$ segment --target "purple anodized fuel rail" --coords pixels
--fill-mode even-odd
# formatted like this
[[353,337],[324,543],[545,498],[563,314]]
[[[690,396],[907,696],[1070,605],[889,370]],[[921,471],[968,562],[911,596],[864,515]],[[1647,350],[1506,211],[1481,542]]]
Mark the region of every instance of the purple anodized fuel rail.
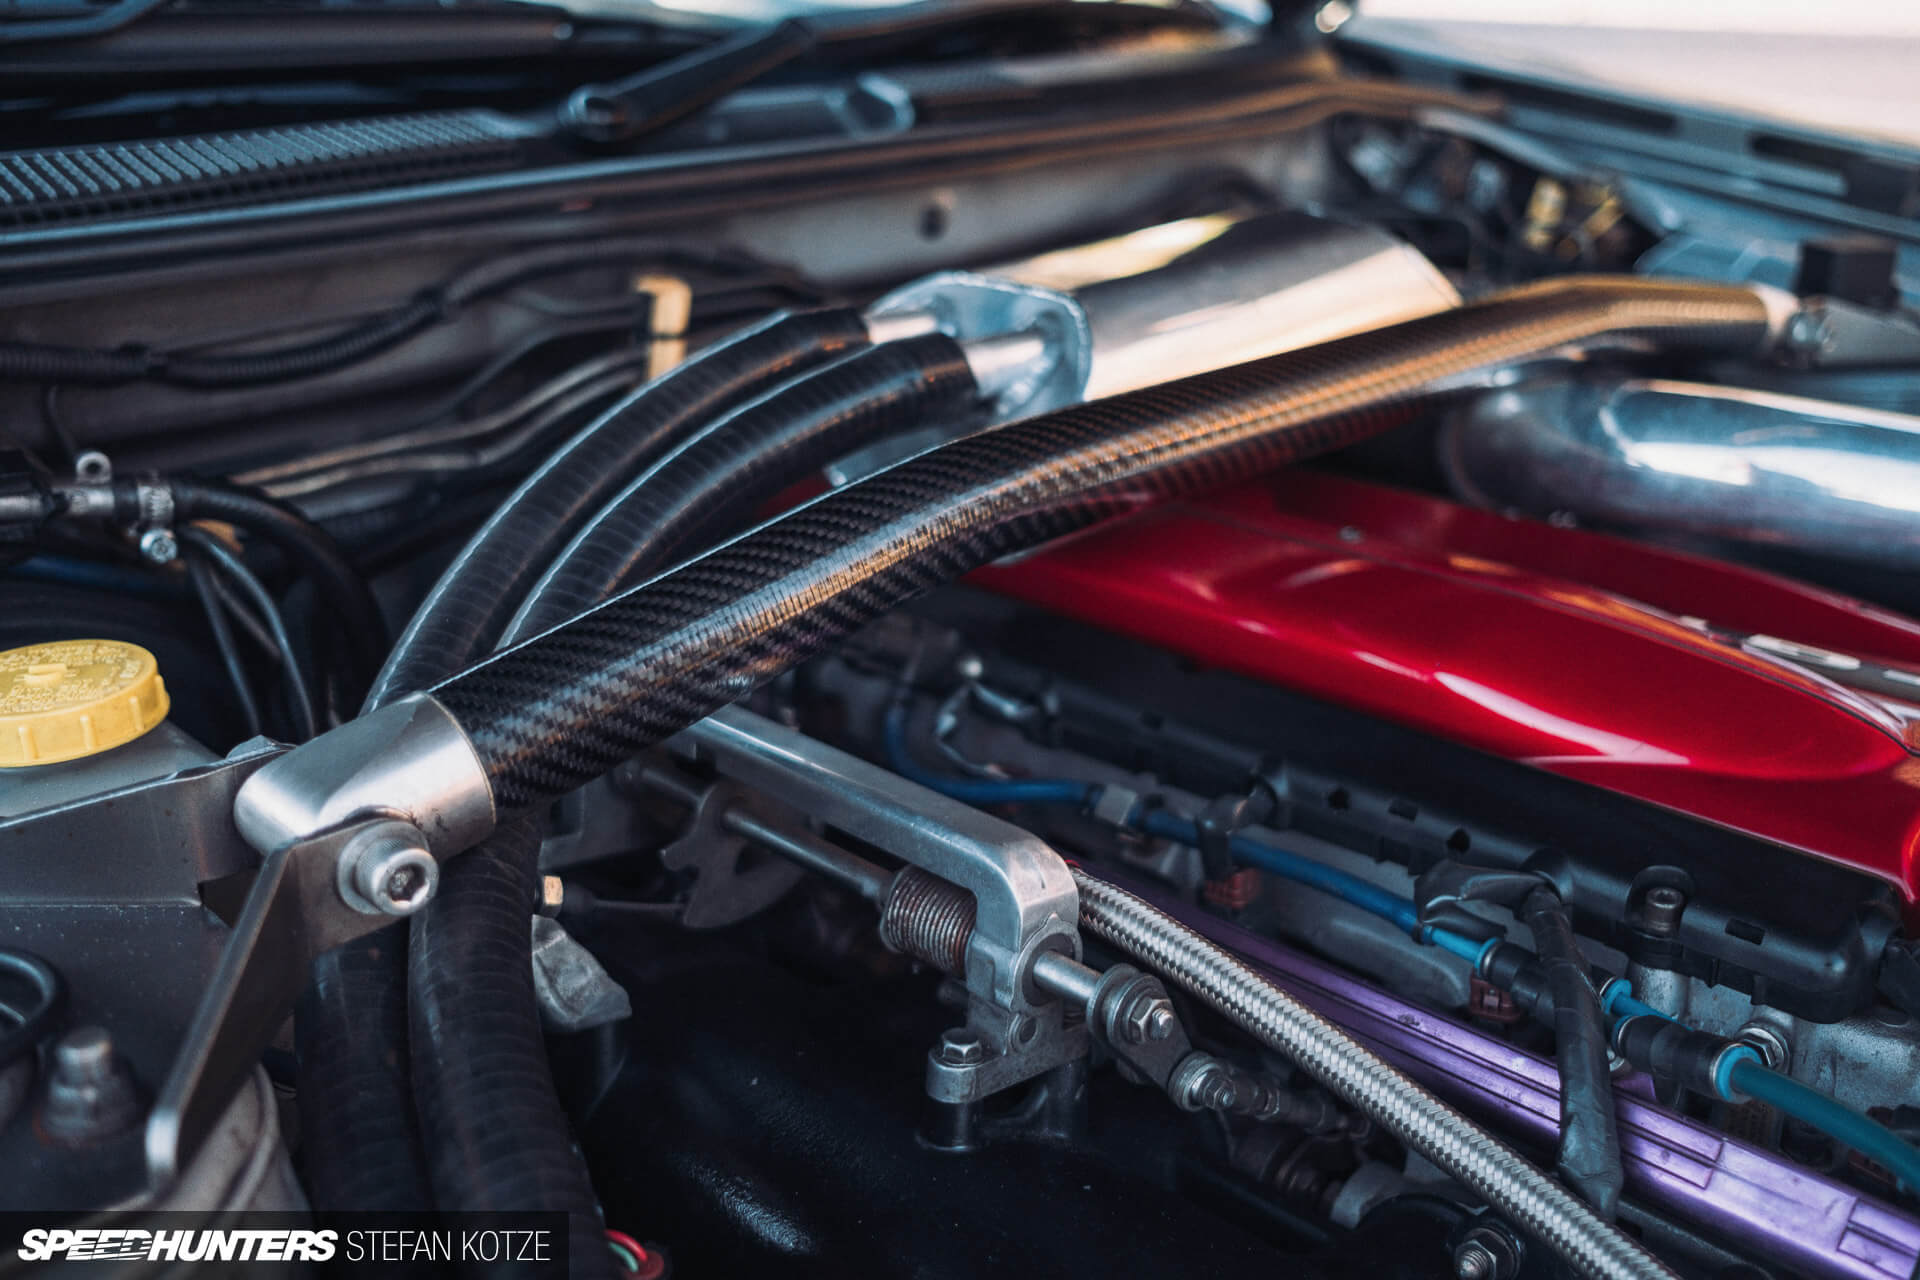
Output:
[[[1629,1195],[1688,1220],[1800,1274],[1846,1280],[1910,1280],[1920,1262],[1920,1220],[1832,1179],[1797,1167],[1622,1090],[1615,1094]],[[1300,952],[1156,893],[1143,893],[1161,909],[1273,975],[1285,989],[1445,1099],[1516,1138],[1550,1144],[1557,1137],[1560,1099],[1554,1064],[1466,1026],[1380,991]]]

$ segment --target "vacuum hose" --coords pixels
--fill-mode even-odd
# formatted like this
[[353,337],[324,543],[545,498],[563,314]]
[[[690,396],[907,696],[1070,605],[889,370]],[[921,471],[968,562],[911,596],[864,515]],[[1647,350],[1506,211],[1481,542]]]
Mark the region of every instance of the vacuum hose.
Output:
[[1672,1280],[1672,1273],[1641,1245],[1601,1219],[1571,1192],[1241,960],[1133,895],[1075,868],[1082,927],[1187,989],[1467,1187],[1588,1280]]
[[1753,354],[1769,342],[1773,317],[1758,293],[1742,287],[1610,277],[1569,277],[1512,290],[1466,307],[975,433],[836,491],[448,680],[433,691],[470,736],[501,810],[517,809],[565,793],[767,681],[900,604],[971,569],[1156,500],[1216,485],[1345,446],[1396,425],[1434,384],[1602,336],[1626,336],[1664,347]]

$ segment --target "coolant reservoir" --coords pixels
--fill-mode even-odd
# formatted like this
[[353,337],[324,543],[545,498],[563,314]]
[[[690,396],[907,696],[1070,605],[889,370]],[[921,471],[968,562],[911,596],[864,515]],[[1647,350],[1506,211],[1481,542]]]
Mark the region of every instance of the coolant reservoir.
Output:
[[0,818],[173,772],[214,758],[204,747],[164,722],[171,704],[154,656],[142,646],[115,640],[75,638],[0,651]]

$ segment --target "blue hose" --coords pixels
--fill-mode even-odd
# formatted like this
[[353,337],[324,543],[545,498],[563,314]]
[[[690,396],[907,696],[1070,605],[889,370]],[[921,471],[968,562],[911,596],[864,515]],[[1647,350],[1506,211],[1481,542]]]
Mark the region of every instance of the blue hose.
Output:
[[[1329,866],[1243,836],[1233,836],[1227,845],[1235,861],[1313,887],[1387,920],[1416,937],[1422,929],[1413,902],[1372,883]],[[1150,809],[1139,815],[1135,824],[1145,833],[1191,846],[1200,843],[1196,823],[1165,809]]]
[[[1227,846],[1235,861],[1319,890],[1387,920],[1416,938],[1476,964],[1492,942],[1473,939],[1439,928],[1421,925],[1414,902],[1357,876],[1244,836],[1233,836]],[[901,775],[951,797],[973,804],[1032,803],[1089,804],[1094,800],[1100,785],[1065,779],[961,779],[927,770],[912,758],[907,745],[905,707],[896,706],[888,711],[884,727],[885,744],[891,766]],[[1150,835],[1192,846],[1200,843],[1196,822],[1165,809],[1149,808],[1135,814],[1129,824]]]
[[[1920,1188],[1920,1151],[1874,1120],[1744,1056],[1732,1062],[1727,1081],[1734,1091],[1772,1106],[1885,1166],[1908,1188]],[[1498,940],[1476,940],[1438,927],[1421,925],[1414,902],[1349,873],[1245,836],[1233,836],[1227,845],[1235,861],[1319,890],[1391,922],[1417,939],[1477,965]],[[1089,804],[1100,786],[1062,779],[978,780],[956,778],[923,769],[907,752],[904,709],[896,709],[886,717],[886,745],[894,770],[930,788],[972,804],[1029,803]],[[1147,834],[1195,847],[1200,841],[1196,823],[1168,810],[1150,808],[1136,813],[1129,823]],[[1619,979],[1609,985],[1602,1009],[1615,1022],[1643,1014],[1672,1019],[1633,997],[1631,985]]]
[[911,756],[906,739],[906,720],[904,708],[896,706],[887,713],[884,727],[885,743],[891,767],[899,774],[922,785],[969,804],[980,806],[1033,803],[1082,805],[1091,801],[1099,785],[1064,779],[969,779],[940,774],[925,768]]
[[1742,1060],[1734,1064],[1729,1077],[1733,1089],[1803,1122],[1885,1167],[1908,1189],[1920,1188],[1920,1150],[1871,1118],[1754,1061]]

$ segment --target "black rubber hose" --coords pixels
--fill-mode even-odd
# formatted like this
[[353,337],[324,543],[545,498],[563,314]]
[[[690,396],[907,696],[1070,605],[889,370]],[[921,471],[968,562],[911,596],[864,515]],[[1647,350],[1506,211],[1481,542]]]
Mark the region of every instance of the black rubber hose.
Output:
[[1746,288],[1622,277],[1568,277],[1499,294],[1467,307],[975,433],[836,491],[442,683],[434,692],[468,732],[502,809],[517,809],[566,792],[772,678],[901,603],[978,566],[1160,499],[1212,486],[1344,446],[1395,425],[1434,384],[1601,336],[1624,336],[1661,346],[1748,353],[1762,349],[1770,337],[1768,307]]
[[717,415],[790,376],[867,343],[867,328],[857,311],[838,309],[777,315],[726,340],[633,393],[580,432],[526,479],[468,542],[416,612],[374,684],[367,703],[369,709],[428,686],[489,650],[534,583],[579,526],[642,467]]
[[257,353],[229,356],[201,356],[165,353],[138,346],[103,351],[57,345],[15,342],[0,343],[0,380],[113,385],[144,379],[199,389],[238,387],[315,376],[336,370],[391,348],[445,318],[448,306],[438,293],[429,292],[330,337]]
[[271,595],[242,559],[210,532],[194,525],[180,529],[180,537],[217,567],[259,613],[280,653],[280,665],[295,741],[306,741],[318,734],[319,714],[282,615]]
[[434,1206],[419,1125],[411,1104],[412,1086],[409,1072],[407,987],[404,979],[409,929],[404,922],[387,926],[353,943],[322,954],[312,966],[312,979],[295,1013],[302,1168],[317,1209],[342,1212],[383,1211],[429,1212]]
[[276,545],[304,574],[311,577],[334,614],[353,660],[356,680],[364,683],[377,671],[387,651],[387,628],[370,588],[329,534],[286,503],[215,482],[175,477],[168,480],[179,520],[208,519],[233,524]]
[[227,356],[170,354],[156,363],[150,377],[172,385],[204,389],[241,387],[313,377],[348,366],[394,347],[447,317],[449,308],[441,295],[430,290],[401,305],[331,337],[263,352]]
[[113,385],[144,379],[203,389],[245,386],[317,376],[343,368],[397,346],[482,297],[492,295],[537,276],[615,264],[623,260],[685,261],[707,266],[753,267],[758,264],[657,240],[628,238],[549,246],[485,261],[445,283],[330,336],[288,344],[271,350],[227,356],[158,351],[136,344],[110,350],[25,342],[0,342],[0,380]]
[[503,824],[484,844],[446,863],[434,901],[413,921],[409,957],[409,1005],[414,1083],[436,1204],[446,1212],[565,1211],[569,1216],[573,1276],[612,1275],[593,1189],[576,1150],[552,1080],[532,976],[530,924],[538,896],[540,831],[533,817],[521,817]]
[[226,605],[221,601],[213,584],[213,572],[207,557],[190,553],[185,559],[189,581],[200,603],[220,656],[249,738],[262,733],[263,721],[229,622]]
[[799,377],[715,421],[644,472],[582,528],[531,593],[502,639],[508,645],[597,604],[615,591],[656,573],[751,523],[753,514],[799,479],[865,445],[905,429],[955,416],[975,404],[978,389],[959,343],[943,334],[929,334],[858,351]]
[[1624,1177],[1609,1069],[1608,1029],[1588,973],[1589,965],[1579,949],[1563,903],[1550,889],[1535,889],[1523,902],[1518,915],[1530,930],[1552,995],[1557,1064],[1560,1078],[1561,1121],[1556,1166],[1564,1181],[1607,1222],[1616,1218]]

